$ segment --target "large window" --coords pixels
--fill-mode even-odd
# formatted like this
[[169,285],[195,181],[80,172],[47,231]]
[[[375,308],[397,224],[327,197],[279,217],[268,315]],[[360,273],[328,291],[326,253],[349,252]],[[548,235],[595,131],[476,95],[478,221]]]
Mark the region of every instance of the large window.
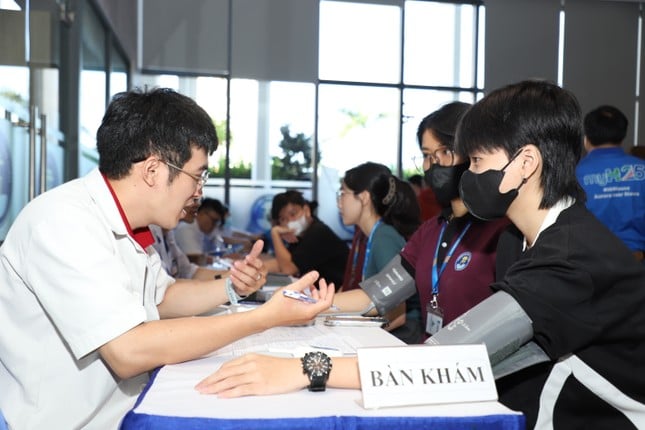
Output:
[[316,197],[324,210],[319,215],[340,234],[349,235],[338,220],[332,193],[344,171],[366,161],[383,163],[404,179],[417,172],[411,158],[419,152],[415,131],[422,118],[446,103],[459,100],[471,103],[482,95],[482,58],[478,53],[481,46],[481,6],[476,2],[461,4],[457,2],[405,1],[403,9],[394,5],[322,0],[320,4],[320,37],[318,117],[318,139],[321,155]]
[[319,202],[318,215],[346,239],[351,233],[342,227],[336,206],[335,192],[345,171],[365,161],[379,162],[386,165],[404,179],[416,171],[411,157],[417,155],[416,128],[423,117],[447,102],[458,100],[472,103],[481,96],[482,88],[482,6],[476,1],[467,2],[397,1],[361,2],[321,0],[319,4],[318,63],[318,80],[312,83],[237,78],[224,72],[218,77],[167,75],[143,75],[137,84],[170,87],[192,97],[212,115],[222,145],[210,160],[211,180],[204,193],[228,202],[235,226],[256,231],[269,229],[266,214],[272,195],[287,188],[299,189]]

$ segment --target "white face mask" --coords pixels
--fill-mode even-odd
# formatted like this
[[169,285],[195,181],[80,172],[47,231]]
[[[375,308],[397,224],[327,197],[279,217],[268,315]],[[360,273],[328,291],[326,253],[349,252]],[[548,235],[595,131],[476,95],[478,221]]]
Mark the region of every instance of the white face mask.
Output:
[[308,227],[307,220],[304,214],[302,216],[295,220],[287,222],[287,227],[292,230],[293,230],[295,235],[298,236]]

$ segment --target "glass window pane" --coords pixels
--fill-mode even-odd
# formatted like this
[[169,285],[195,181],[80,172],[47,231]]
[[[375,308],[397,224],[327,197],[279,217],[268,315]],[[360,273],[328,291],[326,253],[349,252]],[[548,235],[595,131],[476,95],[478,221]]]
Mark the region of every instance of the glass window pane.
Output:
[[320,1],[319,53],[319,79],[370,82],[400,83],[401,8],[395,6],[328,1]]
[[[230,207],[233,227],[256,233],[265,233],[271,228],[266,217],[274,194],[288,188],[298,188],[310,195],[312,166],[311,151],[313,147],[315,96],[315,85],[303,83],[231,79],[230,167],[231,177]],[[211,164],[217,168],[216,176],[224,177],[225,150],[223,146],[216,154],[216,162]],[[218,193],[217,188],[209,188],[206,193]],[[213,184],[223,184],[223,180],[216,179]]]
[[310,181],[313,168],[312,162],[314,139],[315,97],[315,85],[306,83],[278,82],[271,82],[267,112],[261,112],[259,117],[268,123],[268,138],[271,163],[271,179],[276,180],[305,180]]
[[455,101],[460,101],[468,103],[474,103],[474,97],[473,93],[465,92],[456,92],[408,89],[403,92],[403,115],[404,121],[402,135],[403,143],[402,148],[402,157],[403,177],[406,178],[415,173],[422,173],[417,170],[413,161],[412,157],[420,155],[420,151],[416,134],[419,125],[424,117],[448,103]]
[[479,6],[478,35],[477,58],[478,62],[477,67],[477,88],[484,88],[485,76],[484,72],[485,68],[485,25],[486,19],[485,10],[485,6]]
[[110,58],[111,62],[110,79],[110,98],[116,94],[127,90],[128,65],[125,59],[116,48],[114,45],[112,45]]
[[0,106],[6,110],[15,114],[23,120],[27,121],[29,118],[29,69],[26,67],[0,65]]
[[80,73],[79,130],[80,155],[79,162],[79,174],[83,175],[90,170],[97,164],[98,158],[96,151],[96,132],[101,122],[106,106],[106,86],[107,82],[106,71],[105,30],[93,8],[88,5],[83,10],[82,43],[82,68]]
[[405,1],[405,12],[404,83],[413,85],[456,86],[469,88],[474,86],[475,58],[475,39],[476,19],[475,6],[433,2]]
[[[319,217],[340,235],[344,230],[337,211],[335,193],[339,187],[340,181],[346,170],[368,161],[381,163],[391,168],[394,173],[397,168],[397,149],[399,144],[400,100],[399,89],[392,88],[338,85],[319,85],[319,129],[320,163],[318,169],[318,185]],[[344,232],[341,237],[351,237],[351,233]]]

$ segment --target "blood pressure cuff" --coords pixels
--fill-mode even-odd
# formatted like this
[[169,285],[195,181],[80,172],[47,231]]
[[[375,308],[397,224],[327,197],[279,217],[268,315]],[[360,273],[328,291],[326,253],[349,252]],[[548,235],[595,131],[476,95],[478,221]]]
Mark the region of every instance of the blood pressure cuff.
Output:
[[[499,291],[494,294],[445,326],[424,343],[431,345],[471,344],[485,343],[495,377],[497,378],[537,363],[549,360],[546,354],[534,342],[529,342],[533,336],[532,321],[513,297],[505,292]],[[503,365],[496,370],[496,365]]]
[[370,298],[380,315],[384,315],[397,306],[416,293],[416,288],[413,274],[406,268],[407,264],[403,263],[400,255],[397,255],[377,274],[359,283],[360,286]]

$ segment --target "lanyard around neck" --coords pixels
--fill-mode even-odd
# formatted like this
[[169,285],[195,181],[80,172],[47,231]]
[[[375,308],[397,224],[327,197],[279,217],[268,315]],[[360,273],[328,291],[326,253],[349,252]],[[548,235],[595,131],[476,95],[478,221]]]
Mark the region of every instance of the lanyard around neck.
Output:
[[438,268],[438,252],[447,224],[448,223],[443,223],[437,242],[435,249],[435,254],[431,273],[432,275],[432,293],[435,297],[439,291],[439,279],[441,275],[446,267],[448,262],[459,244],[471,225],[471,221],[469,221],[455,241],[444,258],[440,268]]
[[369,259],[371,251],[372,243],[373,238],[374,234],[381,222],[380,218],[373,226],[370,232],[366,246],[362,270],[362,276],[361,280],[364,280]]

